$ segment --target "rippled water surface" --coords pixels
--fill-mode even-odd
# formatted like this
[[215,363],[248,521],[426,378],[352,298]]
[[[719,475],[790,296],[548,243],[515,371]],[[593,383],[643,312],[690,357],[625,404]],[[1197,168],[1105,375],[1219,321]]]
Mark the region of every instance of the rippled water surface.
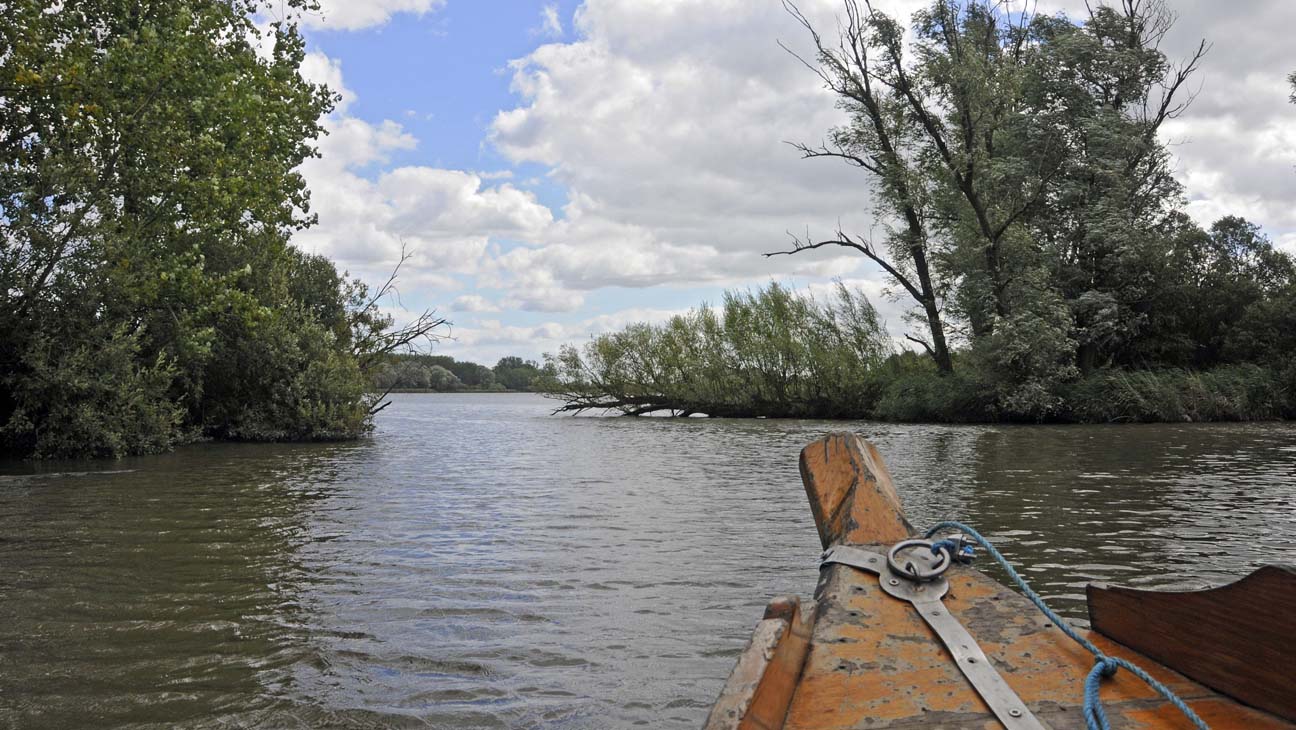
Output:
[[1085,427],[921,426],[828,422],[569,418],[548,416],[548,401],[525,395],[405,395],[382,414],[373,440],[326,445],[204,445],[168,455],[115,462],[0,465],[0,727],[177,727],[698,728],[768,597],[814,590],[818,543],[796,470],[799,447],[830,430],[855,429],[880,445],[916,526],[954,517],[981,527],[1069,615],[1083,617],[1082,588],[1090,580],[1150,585],[1228,581],[1265,562],[1296,561],[1296,426],[1284,424]]

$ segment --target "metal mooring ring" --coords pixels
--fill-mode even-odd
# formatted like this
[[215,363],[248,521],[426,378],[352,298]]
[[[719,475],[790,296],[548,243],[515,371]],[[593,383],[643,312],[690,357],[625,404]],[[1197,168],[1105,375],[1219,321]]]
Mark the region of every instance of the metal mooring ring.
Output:
[[[939,577],[948,570],[953,561],[951,553],[947,547],[941,545],[933,557],[933,544],[930,540],[910,539],[899,542],[890,549],[887,555],[888,566],[893,574],[915,581],[930,581]],[[899,556],[902,551],[915,549],[922,548],[923,554],[929,560],[918,562],[912,559],[907,559],[902,567],[899,563]]]

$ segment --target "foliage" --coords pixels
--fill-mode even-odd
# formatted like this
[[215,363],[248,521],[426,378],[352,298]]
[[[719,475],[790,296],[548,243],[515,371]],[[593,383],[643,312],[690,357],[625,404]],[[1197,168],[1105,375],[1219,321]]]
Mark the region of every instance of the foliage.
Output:
[[839,284],[832,300],[823,304],[775,283],[755,292],[726,292],[719,310],[705,305],[659,325],[637,324],[618,332],[597,336],[581,348],[565,345],[559,353],[545,358],[554,375],[543,385],[546,392],[565,401],[559,411],[616,410],[633,416],[665,410],[680,415],[802,417],[851,417],[867,412],[877,398],[878,383],[873,372],[892,347],[871,306],[863,296]]
[[492,370],[495,377],[495,381],[504,388],[509,390],[520,391],[530,390],[534,382],[545,374],[539,363],[513,356],[508,356],[500,359]]
[[968,374],[970,368],[960,367],[953,374],[940,374],[931,362],[919,361],[913,352],[902,352],[889,359],[878,374],[878,378],[883,384],[877,405],[865,416],[881,420],[908,422],[976,422],[996,419],[994,392]]
[[[267,439],[344,437],[365,433],[373,404],[364,371],[373,357],[409,341],[410,328],[394,329],[377,307],[387,288],[372,290],[340,275],[327,259],[300,253],[287,244],[291,234],[313,222],[298,165],[315,152],[312,142],[321,132],[318,121],[336,100],[333,93],[300,77],[305,45],[292,21],[271,24],[268,51],[254,47],[253,0],[189,0],[122,4],[97,0],[57,5],[17,0],[5,3],[5,21],[0,27],[0,333],[0,450],[35,456],[116,455],[156,451],[192,437]],[[284,7],[309,11],[310,2],[297,0]]]
[[93,346],[81,342],[70,347],[44,334],[25,343],[24,361],[29,370],[24,377],[7,377],[3,384],[14,406],[0,436],[22,452],[41,458],[73,454],[108,456],[130,452],[143,453],[165,451],[176,440],[183,410],[166,396],[175,372],[161,357],[151,362],[139,361],[140,336],[120,328],[114,331],[94,333]]
[[1068,387],[1066,420],[1085,422],[1124,422],[1229,421],[1272,419],[1291,414],[1291,391],[1281,387],[1273,371],[1251,364],[1220,367],[1210,371],[1164,370],[1119,371],[1107,370],[1098,371]]

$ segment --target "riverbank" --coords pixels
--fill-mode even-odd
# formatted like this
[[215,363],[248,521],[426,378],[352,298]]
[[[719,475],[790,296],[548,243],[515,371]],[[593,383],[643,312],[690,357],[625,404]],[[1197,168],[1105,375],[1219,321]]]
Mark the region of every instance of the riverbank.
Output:
[[1050,407],[1043,413],[1023,414],[1006,407],[1004,394],[973,377],[930,373],[894,375],[884,383],[876,403],[869,410],[869,417],[884,421],[952,423],[1038,422],[1043,423],[1158,423],[1288,420],[1296,415],[1296,403],[1292,402],[1290,387],[1284,387],[1281,375],[1255,365],[1235,365],[1206,371],[1101,369],[1072,382],[1059,384],[1045,397]]
[[549,394],[565,401],[559,409],[571,412],[598,410],[637,415],[656,413],[743,418],[801,418],[863,420],[903,423],[1042,423],[1073,424],[1219,422],[1287,420],[1296,417],[1296,371],[1280,374],[1253,364],[1226,366],[1207,371],[1102,369],[1074,381],[1054,385],[1048,392],[1031,394],[1032,402],[1046,405],[1024,413],[1012,407],[1012,394],[973,374],[943,374],[903,356],[863,375],[853,389],[843,389],[837,397],[814,386],[776,389],[774,397],[764,397],[758,389],[729,394],[694,390],[689,383],[620,384],[615,388],[592,382],[556,388]]
[[534,387],[562,401],[561,412],[613,411],[635,416],[656,413],[737,417],[857,419],[903,422],[974,423],[1085,423],[1273,420],[1296,417],[1296,366],[1291,359],[1258,347],[1236,348],[1238,357],[1207,365],[1187,356],[1083,368],[1077,352],[1044,355],[1029,342],[1005,338],[952,350],[948,364],[910,350],[901,350],[862,293],[841,286],[823,301],[773,283],[760,291],[728,291],[719,307],[704,305],[660,323],[641,323],[598,336],[580,346],[566,345],[545,361],[546,374]]

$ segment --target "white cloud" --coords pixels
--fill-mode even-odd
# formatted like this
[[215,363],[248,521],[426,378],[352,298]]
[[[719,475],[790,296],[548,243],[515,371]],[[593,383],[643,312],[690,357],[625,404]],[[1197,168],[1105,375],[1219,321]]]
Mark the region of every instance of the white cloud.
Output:
[[[444,287],[447,275],[476,273],[486,261],[489,240],[494,236],[530,238],[552,222],[550,211],[535,200],[534,195],[505,184],[491,186],[471,172],[416,166],[398,167],[369,180],[341,163],[349,153],[353,165],[391,148],[383,146],[381,129],[371,128],[363,135],[377,140],[370,148],[363,145],[343,146],[337,155],[309,161],[302,167],[312,190],[312,208],[319,214],[319,225],[298,235],[295,242],[307,249],[331,256],[347,268],[364,272],[385,270],[395,263],[403,246],[414,255],[401,277],[411,283],[411,276],[439,274],[441,278],[428,279]],[[350,119],[343,126],[365,126],[366,122]]]
[[445,4],[445,0],[320,0],[320,11],[303,15],[302,21],[304,26],[314,29],[343,30],[349,31],[384,25],[396,14],[405,13],[420,16],[438,9]]
[[[825,232],[840,223],[866,233],[872,224],[868,179],[852,169],[822,161],[802,161],[784,140],[818,140],[843,118],[811,73],[776,45],[778,38],[803,49],[805,32],[775,3],[699,0],[652,4],[607,0],[588,0],[575,14],[579,41],[545,45],[512,64],[513,86],[523,105],[498,113],[491,127],[491,140],[510,160],[551,165],[553,179],[567,187],[571,201],[537,246],[512,250],[492,263],[501,283],[509,275],[539,280],[535,284],[584,291],[606,286],[649,287],[664,284],[730,284],[790,273],[819,277],[851,274],[861,267],[860,259],[836,251],[766,260],[759,254],[788,247],[787,229]],[[823,0],[810,10],[827,24],[835,4]]]
[[[318,142],[320,157],[307,160],[301,167],[311,192],[311,208],[319,216],[319,225],[295,235],[294,242],[307,251],[324,254],[338,261],[341,267],[373,280],[383,276],[397,263],[403,249],[412,255],[400,275],[405,291],[429,290],[452,291],[463,287],[456,276],[476,272],[486,259],[492,235],[533,239],[553,223],[553,214],[530,193],[505,182],[494,183],[478,173],[413,165],[400,166],[369,175],[362,173],[371,166],[387,164],[395,153],[416,148],[417,140],[395,121],[369,122],[347,114],[356,96],[344,83],[341,63],[320,53],[309,53],[302,73],[339,91],[343,98],[334,113],[322,121],[326,133]],[[506,180],[508,176],[495,174],[493,180]]]
[[452,303],[451,308],[454,312],[471,313],[492,313],[501,311],[500,306],[479,295],[473,294],[468,294],[456,298]]
[[563,25],[559,17],[557,6],[554,4],[547,4],[542,8],[541,15],[541,25],[533,30],[534,34],[553,39],[561,38],[564,33]]

